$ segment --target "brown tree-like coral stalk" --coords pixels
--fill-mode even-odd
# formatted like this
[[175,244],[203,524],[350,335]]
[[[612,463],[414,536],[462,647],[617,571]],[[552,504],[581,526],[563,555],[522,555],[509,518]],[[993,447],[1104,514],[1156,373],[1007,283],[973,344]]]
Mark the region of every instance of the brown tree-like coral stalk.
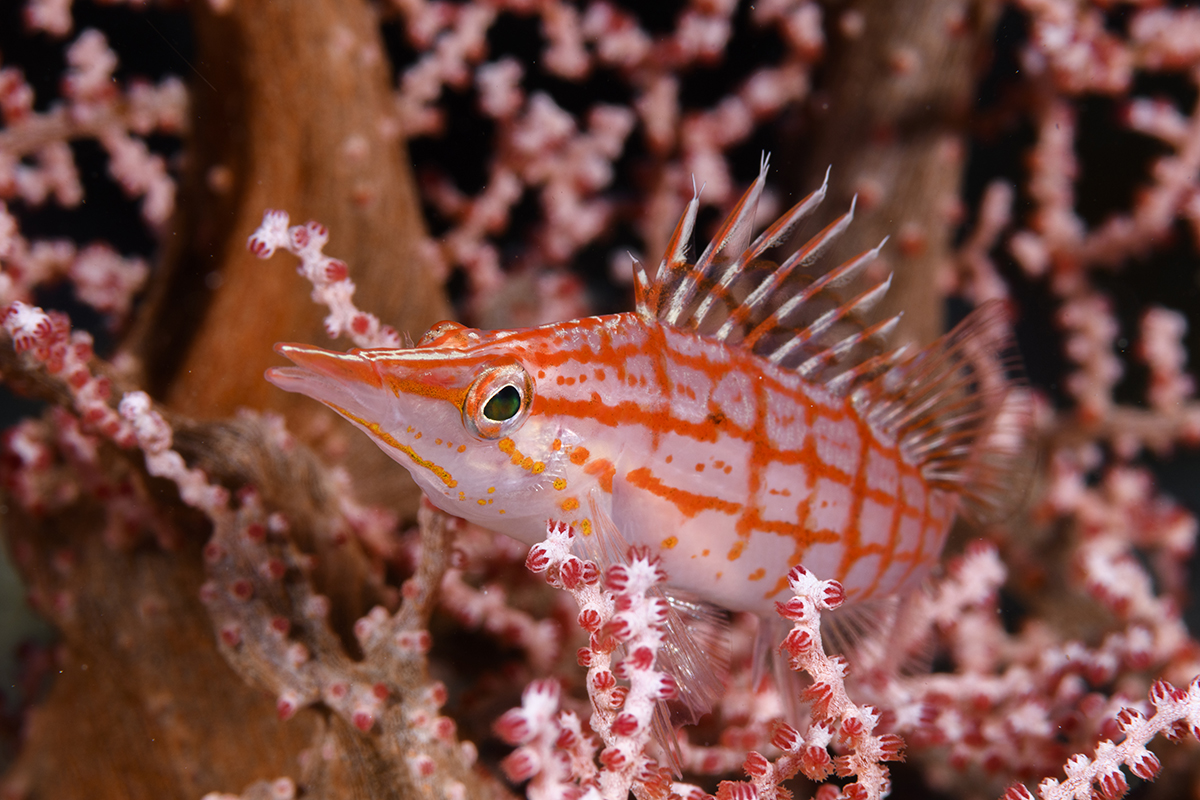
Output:
[[835,210],[849,206],[852,195],[858,195],[856,222],[829,258],[843,260],[890,237],[882,256],[894,273],[893,285],[881,306],[887,314],[903,312],[900,337],[925,345],[944,331],[939,294],[929,289],[951,257],[954,231],[961,219],[960,193],[965,159],[965,127],[971,108],[982,48],[989,42],[999,6],[989,1],[932,0],[919,3],[895,3],[885,0],[826,3],[831,35],[819,93],[810,104],[812,133],[797,140],[805,149],[800,187],[815,186],[830,165],[834,175],[829,202]]
[[[323,338],[320,314],[309,300],[306,286],[285,270],[264,269],[244,245],[267,208],[284,208],[298,220],[319,219],[334,232],[334,247],[355,269],[354,277],[366,306],[397,327],[417,335],[451,314],[440,284],[416,253],[425,231],[389,84],[389,69],[374,10],[363,0],[316,0],[295,5],[253,0],[217,12],[209,2],[192,4],[197,53],[193,76],[193,115],[179,211],[167,240],[166,259],[127,346],[144,360],[146,388],[181,413],[200,418],[222,418],[243,406],[283,412],[292,430],[305,434],[325,412],[274,389],[261,378],[265,368],[279,361],[270,348],[278,341],[313,341]],[[416,495],[397,479],[378,449],[355,437],[347,460],[361,498],[413,513]]]

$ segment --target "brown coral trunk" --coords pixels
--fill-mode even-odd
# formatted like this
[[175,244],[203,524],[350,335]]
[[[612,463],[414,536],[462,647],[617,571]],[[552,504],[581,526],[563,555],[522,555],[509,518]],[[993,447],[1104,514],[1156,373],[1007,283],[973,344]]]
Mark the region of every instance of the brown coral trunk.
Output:
[[[282,412],[295,432],[320,430],[320,410],[265,383],[262,370],[278,361],[271,349],[276,340],[322,341],[322,315],[287,257],[260,263],[246,249],[246,240],[268,208],[284,209],[298,222],[319,219],[333,231],[328,251],[352,264],[362,306],[403,330],[419,331],[450,313],[438,281],[423,270],[415,251],[424,231],[404,145],[394,134],[388,68],[373,10],[362,0],[310,0],[298,3],[240,0],[220,15],[206,2],[192,4],[197,50],[193,76],[193,121],[180,209],[172,227],[164,266],[126,346],[144,360],[144,385],[176,412],[209,419],[227,417],[243,406]],[[61,674],[31,719],[20,758],[5,777],[5,789],[33,797],[195,799],[209,791],[240,791],[253,781],[300,774],[299,755],[319,741],[329,720],[310,710],[283,724],[275,718],[273,698],[230,668],[215,647],[213,625],[196,594],[205,574],[199,552],[209,527],[193,514],[180,521],[185,535],[178,550],[114,548],[103,543],[106,509],[87,504],[39,521],[11,513],[4,522],[32,591],[62,633]],[[345,444],[361,497],[403,511],[415,511],[416,492],[402,488],[408,477],[367,441],[358,436]],[[343,731],[335,737],[343,760],[312,787],[336,797],[385,796],[403,786],[378,787],[370,738]],[[353,543],[319,557],[343,619],[362,615],[373,602],[361,553]],[[178,509],[173,488],[157,485],[155,497]],[[265,488],[265,475],[223,476]],[[281,497],[308,487],[284,480]],[[217,453],[230,464],[246,453]]]
[[833,165],[828,206],[840,210],[848,207],[853,195],[859,195],[855,222],[827,259],[835,264],[891,237],[880,258],[894,273],[893,283],[878,318],[904,311],[899,337],[925,345],[944,331],[941,293],[937,289],[938,271],[950,257],[953,233],[960,220],[960,189],[965,159],[965,127],[973,100],[980,55],[991,36],[999,6],[986,0],[964,3],[953,0],[932,0],[916,3],[887,0],[856,0],[824,3],[831,49],[822,67],[822,89],[811,103],[813,132],[805,144],[805,171],[798,186],[805,192],[818,185],[827,167]]
[[[323,311],[309,299],[310,285],[294,273],[295,260],[284,254],[264,263],[247,251],[246,242],[268,208],[287,211],[295,224],[316,219],[332,231],[327,252],[349,263],[362,307],[415,337],[451,313],[438,279],[425,270],[416,251],[425,231],[403,140],[397,138],[388,65],[373,10],[362,0],[321,0],[289,4],[254,0],[232,3],[227,13],[215,13],[207,2],[193,4],[197,55],[193,84],[193,126],[175,235],[168,238],[167,262],[131,340],[133,350],[144,359],[147,389],[173,409],[196,418],[224,418],[245,407],[283,412],[291,430],[311,440],[333,417],[305,398],[281,392],[261,378],[266,367],[283,362],[271,349],[279,341],[324,342]],[[405,474],[369,441],[357,436],[344,443],[361,498],[411,514],[418,496]]]

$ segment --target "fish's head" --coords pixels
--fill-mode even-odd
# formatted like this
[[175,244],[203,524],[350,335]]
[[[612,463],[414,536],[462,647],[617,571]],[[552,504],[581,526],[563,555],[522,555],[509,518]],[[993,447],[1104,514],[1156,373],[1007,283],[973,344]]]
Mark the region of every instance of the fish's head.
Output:
[[556,488],[562,488],[571,465],[562,448],[563,433],[555,421],[533,413],[537,391],[535,377],[520,350],[504,340],[504,332],[479,332],[448,321],[433,327],[416,347],[331,351],[309,345],[281,343],[275,349],[295,365],[267,370],[266,379],[285,390],[304,394],[326,405],[367,433],[382,450],[407,469],[434,504],[450,513],[532,543],[544,537],[546,520],[554,515]]

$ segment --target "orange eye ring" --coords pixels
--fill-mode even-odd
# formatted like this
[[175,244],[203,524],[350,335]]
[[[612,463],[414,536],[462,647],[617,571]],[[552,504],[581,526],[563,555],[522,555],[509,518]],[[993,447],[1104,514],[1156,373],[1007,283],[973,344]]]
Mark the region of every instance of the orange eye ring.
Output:
[[482,439],[498,439],[511,433],[520,427],[528,415],[534,393],[533,379],[520,362],[513,358],[505,358],[491,363],[482,369],[467,391],[462,409],[463,422],[469,432]]

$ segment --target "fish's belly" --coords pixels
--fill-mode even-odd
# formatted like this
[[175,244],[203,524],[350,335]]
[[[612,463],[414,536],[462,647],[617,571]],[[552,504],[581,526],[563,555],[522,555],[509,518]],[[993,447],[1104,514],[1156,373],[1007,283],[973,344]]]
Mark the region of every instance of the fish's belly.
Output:
[[835,465],[798,453],[765,459],[754,443],[727,441],[706,450],[690,449],[688,457],[651,458],[646,466],[619,469],[613,488],[613,520],[628,542],[657,550],[671,584],[725,608],[767,614],[788,595],[786,576],[791,567],[801,563],[820,578],[841,580],[852,602],[892,593],[918,583],[937,561],[955,513],[957,496],[928,486],[915,467],[905,464],[897,453],[876,442],[863,442],[856,457]]

